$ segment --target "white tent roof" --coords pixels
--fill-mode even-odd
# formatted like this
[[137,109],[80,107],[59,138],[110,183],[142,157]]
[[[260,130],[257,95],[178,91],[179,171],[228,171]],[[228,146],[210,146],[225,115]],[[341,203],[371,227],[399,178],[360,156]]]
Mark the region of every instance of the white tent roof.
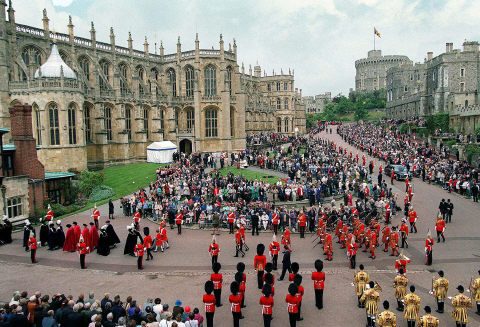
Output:
[[147,150],[155,151],[159,151],[176,150],[177,148],[177,147],[173,142],[169,141],[164,141],[160,142],[154,142],[149,145],[148,144]]
[[35,73],[34,77],[37,78],[45,77],[50,78],[60,78],[62,74],[65,78],[76,79],[76,75],[74,71],[64,62],[60,55],[56,44],[54,43],[52,47],[50,55],[47,60]]

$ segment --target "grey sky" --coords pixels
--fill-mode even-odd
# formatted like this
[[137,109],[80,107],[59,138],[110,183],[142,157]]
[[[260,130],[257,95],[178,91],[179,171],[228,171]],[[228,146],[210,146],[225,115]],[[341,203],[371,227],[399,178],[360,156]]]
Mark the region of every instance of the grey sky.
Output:
[[380,31],[382,38],[377,40],[377,47],[385,54],[400,54],[409,56],[413,61],[422,61],[427,51],[433,51],[435,56],[444,50],[446,42],[454,42],[454,48],[460,48],[464,40],[479,40],[480,24],[477,16],[480,11],[480,0],[455,0],[451,1],[429,0],[418,1],[398,0],[167,0],[13,0],[17,23],[41,27],[42,9],[47,8],[51,24],[59,32],[67,32],[68,14],[72,14],[76,35],[89,37],[90,21],[95,21],[98,41],[108,41],[109,29],[113,25],[118,45],[125,45],[129,31],[133,32],[134,48],[143,49],[144,36],[147,36],[151,47],[162,40],[167,53],[175,52],[177,39],[180,35],[183,50],[194,49],[195,32],[199,33],[201,48],[218,48],[219,33],[223,33],[227,46],[235,37],[238,47],[238,61],[252,66],[257,62],[268,72],[295,69],[296,87],[302,88],[304,96],[327,92],[348,94],[348,89],[354,87],[354,61],[366,56],[367,51],[373,48],[373,26]]

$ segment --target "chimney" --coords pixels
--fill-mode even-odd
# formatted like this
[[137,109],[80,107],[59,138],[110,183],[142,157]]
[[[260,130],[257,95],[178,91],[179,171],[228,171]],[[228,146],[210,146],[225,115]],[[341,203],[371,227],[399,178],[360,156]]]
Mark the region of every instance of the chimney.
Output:
[[427,61],[431,60],[433,57],[433,52],[429,51],[431,52],[427,52]]
[[33,136],[32,121],[32,106],[25,104],[26,105],[17,104],[9,109],[11,121],[11,136],[16,148],[14,159],[15,171],[15,175],[28,175],[30,179],[36,179],[43,180],[45,177],[45,172],[43,164],[39,161],[37,157],[36,142]]
[[446,51],[444,52],[449,53],[450,51],[450,43],[446,43]]

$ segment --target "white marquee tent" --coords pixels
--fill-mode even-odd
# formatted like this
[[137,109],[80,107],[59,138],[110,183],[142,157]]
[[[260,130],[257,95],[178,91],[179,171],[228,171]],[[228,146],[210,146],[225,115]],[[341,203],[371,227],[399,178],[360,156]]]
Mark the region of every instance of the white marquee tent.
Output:
[[173,153],[177,151],[177,146],[170,141],[163,141],[161,142],[154,142],[147,147],[147,162],[158,163],[171,163],[173,160]]

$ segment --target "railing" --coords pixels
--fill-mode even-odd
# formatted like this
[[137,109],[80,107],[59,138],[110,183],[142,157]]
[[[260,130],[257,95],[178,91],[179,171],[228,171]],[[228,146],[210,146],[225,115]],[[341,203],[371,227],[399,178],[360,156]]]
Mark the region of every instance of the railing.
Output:
[[144,52],[137,50],[133,50],[133,55],[139,57],[145,57],[145,52]]
[[235,53],[228,51],[226,51],[224,52],[225,58],[235,60]]
[[212,49],[213,50],[205,49],[200,49],[202,50],[198,50],[200,51],[200,55],[213,56],[220,56],[220,50],[216,50]]
[[455,106],[451,112],[451,114],[453,114],[463,116],[477,115],[480,114],[480,105],[474,104],[476,105],[469,105],[465,107],[464,105],[459,105]]
[[70,41],[69,35],[61,33],[54,32],[50,32],[50,37],[51,39],[55,39],[59,41],[68,42]]
[[175,61],[176,59],[176,54],[168,54],[170,55],[166,55],[162,58],[164,58],[164,61]]
[[181,57],[183,58],[194,57],[195,55],[195,50],[191,50],[193,51],[182,52]]
[[98,42],[96,44],[96,48],[101,50],[110,51],[112,50],[111,45],[106,43]]
[[77,91],[83,90],[81,84],[77,80],[54,78],[56,79],[37,79],[30,81],[15,81],[9,82],[9,86],[10,90],[14,92],[17,91],[28,90],[32,91],[50,89],[57,89]]
[[129,55],[129,49],[124,47],[116,46],[115,47],[115,51],[118,53],[122,54]]
[[84,38],[79,37],[75,37],[74,39],[74,43],[79,45],[84,46],[91,47],[92,45],[92,44],[91,40]]
[[26,25],[16,24],[16,30],[17,32],[29,34],[37,36],[44,37],[44,30],[29,26]]

